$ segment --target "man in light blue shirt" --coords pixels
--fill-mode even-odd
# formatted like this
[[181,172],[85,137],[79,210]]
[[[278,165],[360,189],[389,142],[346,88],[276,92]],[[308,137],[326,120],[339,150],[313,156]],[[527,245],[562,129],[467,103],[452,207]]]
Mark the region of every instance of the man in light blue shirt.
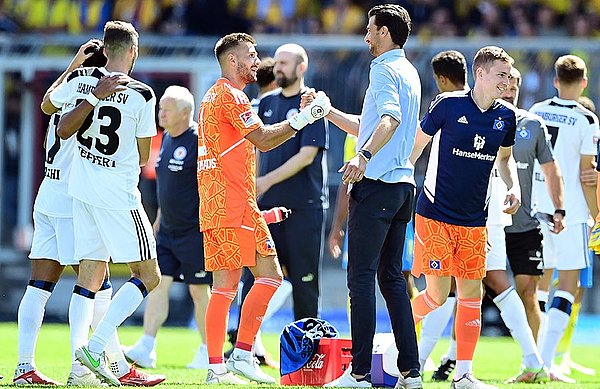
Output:
[[374,56],[369,74],[370,84],[366,91],[361,116],[348,114],[332,108],[326,118],[348,133],[358,136],[357,154],[341,168],[343,182],[350,185],[348,232],[349,241],[347,278],[351,304],[352,366],[341,377],[324,386],[347,387],[371,387],[370,372],[376,311],[375,282],[376,276],[388,309],[397,347],[402,358],[398,361],[399,376],[397,388],[421,388],[416,336],[401,262],[407,224],[412,214],[415,187],[413,175],[413,166],[409,161],[417,127],[421,94],[420,80],[417,71],[407,59],[403,48],[412,27],[409,13],[399,5],[386,4],[373,7],[368,14],[369,18],[365,40]]

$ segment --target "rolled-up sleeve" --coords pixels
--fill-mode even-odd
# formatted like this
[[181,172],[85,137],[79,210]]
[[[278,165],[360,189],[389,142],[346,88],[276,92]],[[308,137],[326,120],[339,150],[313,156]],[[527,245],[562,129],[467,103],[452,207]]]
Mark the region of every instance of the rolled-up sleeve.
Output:
[[384,64],[375,64],[370,71],[370,89],[377,107],[377,111],[380,118],[386,115],[390,116],[400,123],[402,122],[402,115],[400,105],[400,94],[399,92],[400,82],[389,67]]

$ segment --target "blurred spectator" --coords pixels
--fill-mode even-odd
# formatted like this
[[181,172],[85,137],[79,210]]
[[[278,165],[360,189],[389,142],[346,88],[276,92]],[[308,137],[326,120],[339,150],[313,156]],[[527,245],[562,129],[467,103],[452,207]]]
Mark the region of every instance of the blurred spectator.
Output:
[[1,140],[3,144],[3,178],[1,195],[2,207],[2,232],[1,241],[2,245],[12,246],[13,242],[13,232],[17,223],[18,193],[19,161],[20,155],[19,148],[21,129],[21,99],[18,90],[20,84],[17,79],[10,79],[9,82],[14,81],[14,89],[10,85],[7,90],[5,106],[4,127],[4,138]]
[[357,5],[351,0],[333,0],[331,4],[322,10],[321,17],[323,32],[334,34],[362,34],[365,32],[366,24],[365,13],[363,9]]
[[567,32],[561,19],[563,19],[557,13],[554,9],[548,6],[543,6],[538,9],[536,13],[537,35],[540,36],[565,36]]
[[133,24],[137,30],[144,31],[152,30],[161,12],[162,5],[170,0],[114,0],[113,19],[127,21]]
[[600,35],[600,1],[595,0],[407,0],[126,0],[0,0],[0,32],[67,32],[75,34],[99,31],[107,19],[115,18],[132,22],[141,31],[172,35],[201,35],[218,36],[237,31],[258,33],[339,34],[364,34],[364,12],[373,5],[386,2],[401,3],[411,14],[414,33],[424,39],[440,36],[514,36],[521,37],[544,36],[566,36],[587,37]]
[[88,31],[94,31],[101,32],[106,22],[111,19],[112,11],[112,2],[104,0],[80,0],[80,1],[71,1],[70,11],[67,22],[69,33],[77,34]]

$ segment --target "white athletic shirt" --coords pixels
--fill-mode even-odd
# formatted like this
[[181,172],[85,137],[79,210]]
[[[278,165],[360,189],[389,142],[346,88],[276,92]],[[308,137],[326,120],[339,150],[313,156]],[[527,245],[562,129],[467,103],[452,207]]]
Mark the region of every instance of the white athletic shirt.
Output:
[[[489,201],[488,208],[488,217],[486,222],[486,226],[500,225],[501,226],[508,226],[512,224],[512,216],[502,211],[508,206],[504,204],[508,190],[506,184],[500,176],[496,165],[495,163],[490,176],[490,179],[488,190]],[[517,181],[514,185],[518,185]]]
[[[580,161],[581,155],[596,155],[597,151],[594,139],[598,132],[598,117],[593,113],[575,101],[553,97],[553,98],[534,104],[529,111],[542,117],[546,124],[553,148],[555,158],[560,168],[564,184],[564,201],[566,213],[566,223],[571,224],[586,223],[591,216],[585,199],[580,181]],[[555,208],[547,191],[542,172],[537,163],[534,172],[534,177],[532,201],[532,213],[537,211],[554,214]]]
[[74,136],[66,140],[61,140],[56,133],[56,128],[60,119],[61,111],[58,111],[50,117],[45,143],[46,147],[44,177],[37,194],[34,205],[34,210],[49,216],[69,218],[72,217],[72,198],[68,193],[68,183],[76,140]]
[[[137,187],[140,173],[137,138],[153,137],[156,133],[155,114],[156,99],[152,89],[147,85],[133,79],[126,85],[127,89],[100,101],[74,137],[77,138],[68,190],[69,194],[80,201],[101,208],[117,210],[127,210],[136,209],[141,203],[141,197]],[[93,89],[101,77],[114,74],[103,68],[82,68],[74,71],[50,94],[50,101],[57,107],[65,106],[63,112],[69,111]]]

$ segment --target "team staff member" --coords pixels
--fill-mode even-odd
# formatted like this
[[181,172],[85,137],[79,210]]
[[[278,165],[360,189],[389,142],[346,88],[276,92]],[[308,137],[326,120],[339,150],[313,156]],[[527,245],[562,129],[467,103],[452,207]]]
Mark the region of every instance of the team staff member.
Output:
[[[457,359],[455,378],[451,384],[452,388],[489,388],[472,375],[472,359],[481,329],[482,280],[486,273],[486,197],[491,171],[495,162],[500,175],[510,191],[517,174],[514,165],[509,165],[516,126],[515,107],[498,99],[508,86],[513,60],[502,48],[488,45],[476,53],[473,64],[475,82],[473,90],[444,93],[435,98],[421,122],[410,161],[415,161],[429,141],[434,138],[423,190],[417,202],[414,275],[426,274],[427,287],[413,302],[413,316],[417,322],[445,302],[451,287],[451,276],[457,280],[458,304],[456,317]],[[504,212],[512,214],[519,208],[519,201],[513,193],[506,196]],[[464,176],[465,170],[473,173]]]
[[353,365],[339,378],[325,385],[339,387],[371,387],[370,374],[375,323],[375,279],[377,279],[388,309],[397,348],[402,358],[398,358],[399,377],[397,387],[421,388],[422,384],[419,369],[417,344],[406,280],[402,273],[402,258],[407,224],[411,218],[415,187],[412,164],[408,160],[412,147],[418,120],[421,91],[420,79],[416,70],[407,58],[403,49],[411,30],[411,20],[407,11],[399,5],[387,4],[373,7],[368,12],[369,19],[365,41],[374,57],[369,74],[370,83],[365,95],[361,116],[351,115],[333,108],[327,118],[343,130],[358,137],[357,154],[343,166],[343,183],[352,185],[349,202],[348,239],[348,287],[350,291],[352,347]]
[[[198,163],[198,185],[200,197],[200,225],[204,235],[205,269],[213,272],[213,285],[211,297],[206,312],[207,342],[209,366],[206,382],[210,384],[232,384],[245,382],[231,373],[236,373],[261,383],[274,383],[275,379],[262,372],[250,351],[270,299],[281,283],[282,277],[274,245],[264,218],[260,214],[256,201],[256,171],[254,146],[264,152],[274,148],[297,134],[301,129],[326,115],[330,108],[329,99],[321,93],[313,103],[286,121],[266,126],[253,111],[248,98],[242,90],[248,84],[256,81],[256,72],[260,63],[255,47],[256,41],[249,34],[235,33],[221,38],[214,47],[222,76],[207,92],[202,100],[199,116]],[[256,280],[242,306],[238,336],[235,349],[224,365],[223,348],[229,307],[236,294],[243,266],[250,268]]]
[[[291,281],[295,320],[319,316],[319,284],[325,226],[324,219],[325,211],[328,207],[327,170],[328,124],[327,120],[319,120],[307,127],[295,137],[270,151],[260,154],[259,173],[257,184],[258,205],[262,210],[282,205],[293,211],[285,223],[269,225],[270,230],[277,248],[278,258],[285,276]],[[304,49],[296,44],[285,44],[276,49],[274,72],[276,82],[281,89],[261,99],[258,115],[265,124],[277,123],[298,113],[302,94],[307,90],[304,81],[304,75],[308,68],[308,57]]]

